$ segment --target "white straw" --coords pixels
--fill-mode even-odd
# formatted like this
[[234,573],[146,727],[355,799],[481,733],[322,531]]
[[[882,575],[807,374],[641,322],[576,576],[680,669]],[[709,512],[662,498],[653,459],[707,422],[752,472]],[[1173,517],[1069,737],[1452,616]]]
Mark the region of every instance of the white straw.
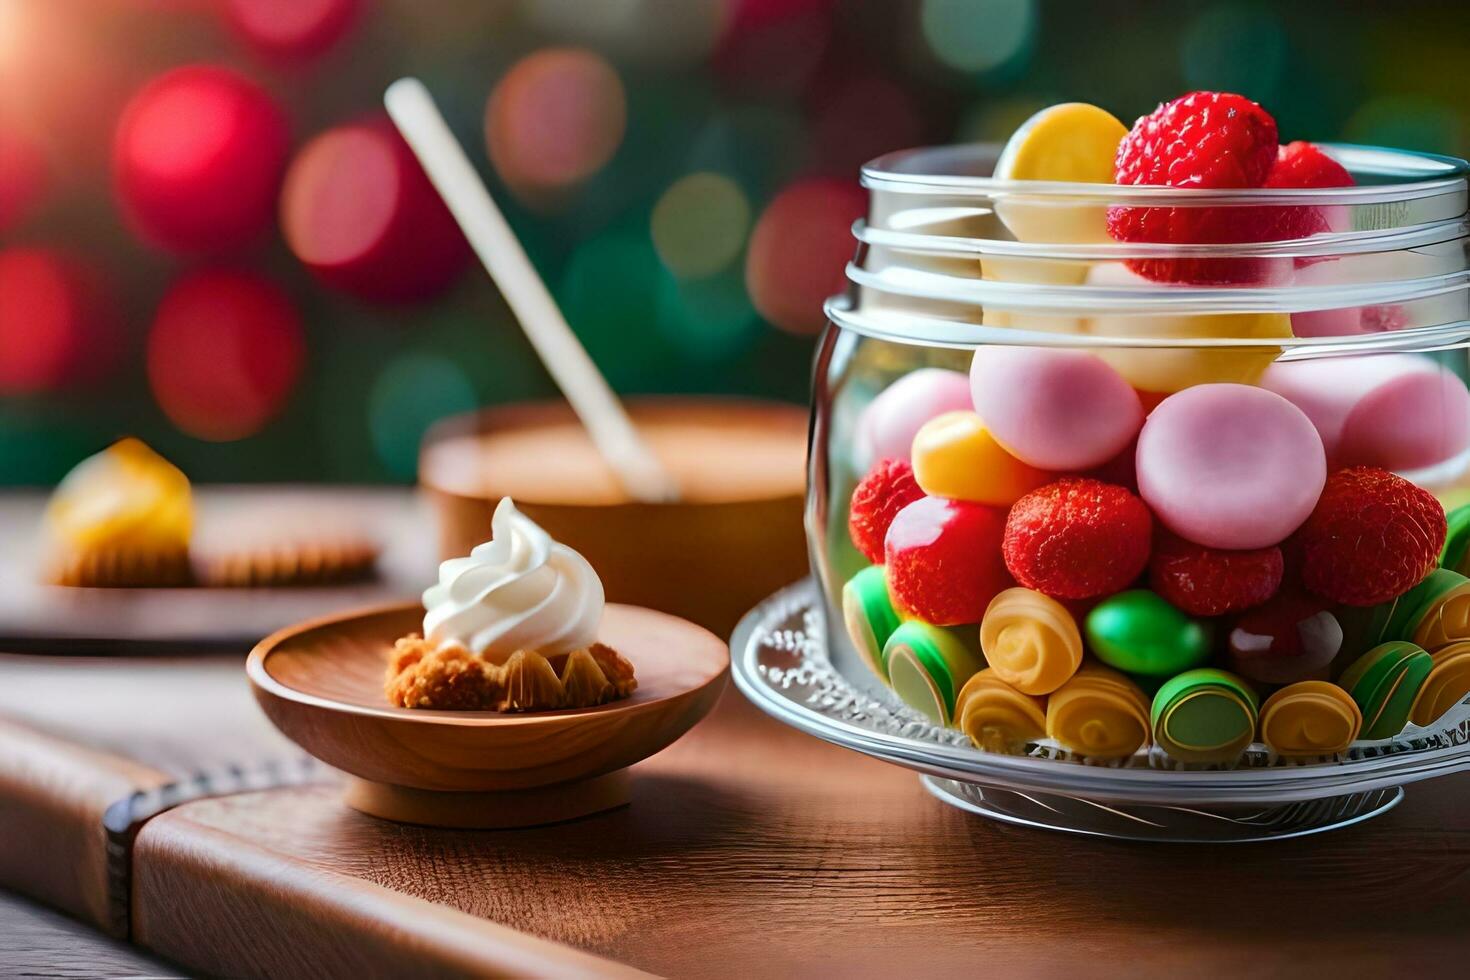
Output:
[[384,100],[389,115],[408,143],[520,323],[522,329],[583,424],[596,447],[631,496],[647,503],[677,499],[677,486],[643,440],[625,410],[571,328],[423,84],[415,78],[403,78],[389,85]]

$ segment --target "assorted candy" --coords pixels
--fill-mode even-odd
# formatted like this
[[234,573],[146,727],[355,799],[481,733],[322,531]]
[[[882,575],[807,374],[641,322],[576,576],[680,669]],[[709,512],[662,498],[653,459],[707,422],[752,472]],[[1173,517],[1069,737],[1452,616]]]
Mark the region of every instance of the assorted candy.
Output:
[[[969,374],[934,368],[913,371],[874,397],[858,420],[855,454],[863,476],[849,500],[848,523],[853,545],[871,562],[841,590],[844,621],[858,653],[903,701],[940,725],[954,725],[985,751],[1021,753],[1044,741],[1088,759],[1123,760],[1143,751],[1184,764],[1231,765],[1257,741],[1281,759],[1321,760],[1345,753],[1356,741],[1393,738],[1409,724],[1429,726],[1470,694],[1470,504],[1447,515],[1435,496],[1396,472],[1437,467],[1470,454],[1470,392],[1461,378],[1426,356],[1406,354],[1280,360],[1279,340],[1323,326],[1306,315],[1241,312],[1206,315],[1056,316],[1051,328],[1101,336],[1261,338],[1261,347],[1097,345],[1097,351],[991,345],[975,352]],[[1347,186],[1353,179],[1332,157],[1307,142],[1278,146],[1275,121],[1255,103],[1230,93],[1191,93],[1140,119],[1130,132],[1103,110],[1073,102],[1038,112],[1011,138],[995,170],[998,178],[1217,188]],[[1019,242],[1241,243],[1277,241],[1348,228],[1343,208],[1298,206],[1050,208],[1018,191],[997,199],[996,214]],[[1109,286],[1258,284],[1283,281],[1321,259],[1262,256],[1139,257],[1120,263],[1052,263],[1045,275]],[[982,278],[1040,281],[1014,257],[986,258]]]

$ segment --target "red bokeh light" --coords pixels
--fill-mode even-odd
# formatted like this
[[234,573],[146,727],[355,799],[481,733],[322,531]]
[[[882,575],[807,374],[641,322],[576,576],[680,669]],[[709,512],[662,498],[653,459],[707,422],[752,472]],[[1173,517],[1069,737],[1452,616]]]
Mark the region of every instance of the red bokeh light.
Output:
[[734,7],[727,30],[714,51],[712,67],[723,78],[743,90],[773,96],[791,96],[808,81],[826,53],[831,39],[831,10],[836,0],[739,0]]
[[624,88],[614,68],[598,54],[579,49],[555,48],[538,51],[519,61],[496,85],[486,105],[484,126],[488,155],[503,180],[516,192],[532,194],[566,188],[589,177],[610,160],[622,141],[626,125],[626,101]]
[[97,379],[116,363],[122,340],[114,305],[95,272],[77,257],[47,248],[15,247],[0,251],[0,394],[13,395],[46,391],[73,383]]
[[232,28],[248,43],[267,57],[284,61],[308,60],[322,54],[339,42],[357,23],[363,8],[362,0],[223,0],[224,12]]
[[750,238],[745,271],[747,289],[759,314],[779,328],[797,334],[814,333],[824,325],[823,301],[845,287],[845,268],[855,249],[850,226],[866,212],[866,193],[854,182],[831,178],[810,178],[790,185],[772,200],[760,217]]
[[814,118],[812,138],[815,156],[813,168],[821,173],[847,175],[858,171],[860,167],[881,154],[916,145],[922,141],[922,125],[917,108],[909,95],[895,82],[879,76],[843,77],[825,86],[811,99]]
[[0,232],[7,231],[36,206],[47,190],[50,180],[48,161],[39,145],[15,132],[0,128]]
[[244,438],[258,431],[281,409],[303,367],[305,347],[300,315],[287,295],[272,283],[251,273],[209,268],[185,276],[170,288],[160,305],[147,339],[147,373],[155,399],[177,428],[202,439],[222,441]]
[[270,224],[289,147],[289,127],[284,113],[261,87],[235,72],[214,66],[198,65],[174,69],[153,80],[134,96],[124,111],[114,141],[114,168],[118,195],[142,235],[159,245],[183,253],[235,248],[257,238]]
[[462,273],[470,254],[466,240],[407,145],[385,118],[375,118],[330,129],[310,141],[291,162],[281,197],[281,225],[290,249],[325,283],[372,301],[403,302],[426,298],[444,289]]

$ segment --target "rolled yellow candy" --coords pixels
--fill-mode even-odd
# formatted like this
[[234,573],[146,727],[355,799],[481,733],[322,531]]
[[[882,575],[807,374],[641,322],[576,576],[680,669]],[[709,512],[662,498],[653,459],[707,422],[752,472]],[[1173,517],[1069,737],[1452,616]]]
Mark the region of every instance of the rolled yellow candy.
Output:
[[1361,710],[1348,692],[1338,685],[1318,680],[1308,680],[1291,684],[1276,691],[1262,705],[1259,715],[1260,739],[1279,756],[1291,758],[1315,757],[1343,752],[1357,739],[1363,724]]
[[970,677],[956,699],[955,726],[969,737],[976,746],[986,751],[1014,754],[1024,751],[1026,745],[1042,737],[1045,732],[1045,702],[1040,698],[1022,693],[1007,683],[992,669],[985,669]]
[[1423,613],[1414,629],[1413,642],[1432,654],[1446,646],[1470,639],[1470,583],[1464,583],[1436,599]]
[[1432,653],[1433,666],[1411,709],[1410,719],[1413,724],[1423,727],[1431,725],[1470,694],[1470,641],[1460,641],[1444,647]]
[[991,669],[1005,682],[1026,695],[1049,695],[1072,677],[1081,665],[1083,650],[1081,637],[1073,615],[1056,600],[1031,589],[1016,587],[999,592],[988,605],[980,626],[981,648]]
[[926,422],[915,435],[911,451],[915,480],[928,495],[972,501],[995,506],[1009,506],[1022,496],[1054,479],[1054,475],[1025,464],[1001,447],[975,412],[955,411],[942,414]]
[[1046,717],[1046,735],[1080,755],[1098,758],[1123,758],[1133,754],[1148,742],[1150,735],[1149,700],[1139,687],[1119,672],[1097,665],[1082,666],[1072,678],[1049,696]]

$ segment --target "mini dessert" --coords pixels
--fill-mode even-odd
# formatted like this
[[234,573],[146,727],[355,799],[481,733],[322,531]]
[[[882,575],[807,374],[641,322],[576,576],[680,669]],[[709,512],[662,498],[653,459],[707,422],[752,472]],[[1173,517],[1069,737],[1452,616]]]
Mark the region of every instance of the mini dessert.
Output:
[[1046,714],[1046,734],[1068,749],[1084,756],[1102,759],[1119,759],[1132,755],[1149,742],[1150,732],[1148,699],[1140,688],[1121,674],[1105,667],[1086,665],[1048,698]]
[[1102,601],[1087,614],[1085,626],[1089,648],[1106,664],[1129,674],[1158,679],[1167,678],[1205,663],[1212,649],[1213,635],[1209,624],[1189,617],[1154,593],[1141,589],[1116,594]]
[[194,516],[189,482],[183,473],[136,438],[126,438],[78,464],[57,486],[45,514],[48,557],[45,577],[55,585],[93,587],[142,587],[187,585],[190,580],[189,546]]
[[1153,701],[1151,715],[1153,741],[1168,755],[1183,762],[1200,763],[1229,763],[1235,761],[1253,740],[1257,721],[1258,697],[1245,681],[1224,671],[1210,668],[1201,668],[1178,674],[1162,685]]
[[492,540],[476,547],[468,557],[449,559],[440,565],[439,583],[424,592],[424,634],[402,637],[391,652],[386,685],[387,699],[396,706],[421,709],[530,711],[588,707],[629,696],[637,686],[632,665],[612,649],[595,641],[605,602],[602,583],[588,562],[574,550],[555,541],[504,497],[493,514]]
[[1054,691],[1073,676],[1081,664],[1083,655],[1082,640],[1072,614],[1057,601],[1041,593],[1025,588],[1011,588],[1000,593],[990,602],[980,626],[981,649],[992,673],[1003,682],[1028,695],[1045,695]]
[[900,627],[901,619],[891,601],[882,566],[871,566],[858,573],[843,588],[843,605],[844,619],[849,635],[858,651],[870,668],[881,677],[888,678],[883,663],[883,650],[892,634]]
[[1285,758],[1310,758],[1343,753],[1357,739],[1363,723],[1361,711],[1350,695],[1338,685],[1319,680],[1305,680],[1288,685],[1274,692],[1261,707],[1259,715],[1260,738],[1270,750]]
[[883,651],[884,669],[893,689],[904,702],[939,725],[949,725],[954,716],[957,695],[965,683],[984,666],[983,660],[950,631],[923,622],[911,621],[901,625],[892,633]]
[[290,587],[337,584],[365,579],[373,574],[380,549],[377,542],[338,513],[305,503],[270,503],[233,507],[227,513],[201,521],[191,549],[196,579],[206,586],[231,588]]
[[1411,709],[1410,719],[1416,726],[1430,726],[1449,710],[1463,701],[1470,692],[1470,641],[1459,641],[1431,653],[1432,667]]
[[971,676],[956,699],[954,726],[969,736],[975,746],[984,750],[1012,754],[1021,753],[1028,744],[1041,738],[1045,735],[1046,699],[1023,693],[1004,681],[994,669],[984,669]]
[[1348,691],[1361,710],[1364,720],[1361,737],[1374,740],[1390,738],[1400,733],[1409,721],[1411,710],[1433,667],[1432,657],[1416,644],[1402,641],[1390,641],[1370,650],[1345,671],[1339,680],[1340,685]]

